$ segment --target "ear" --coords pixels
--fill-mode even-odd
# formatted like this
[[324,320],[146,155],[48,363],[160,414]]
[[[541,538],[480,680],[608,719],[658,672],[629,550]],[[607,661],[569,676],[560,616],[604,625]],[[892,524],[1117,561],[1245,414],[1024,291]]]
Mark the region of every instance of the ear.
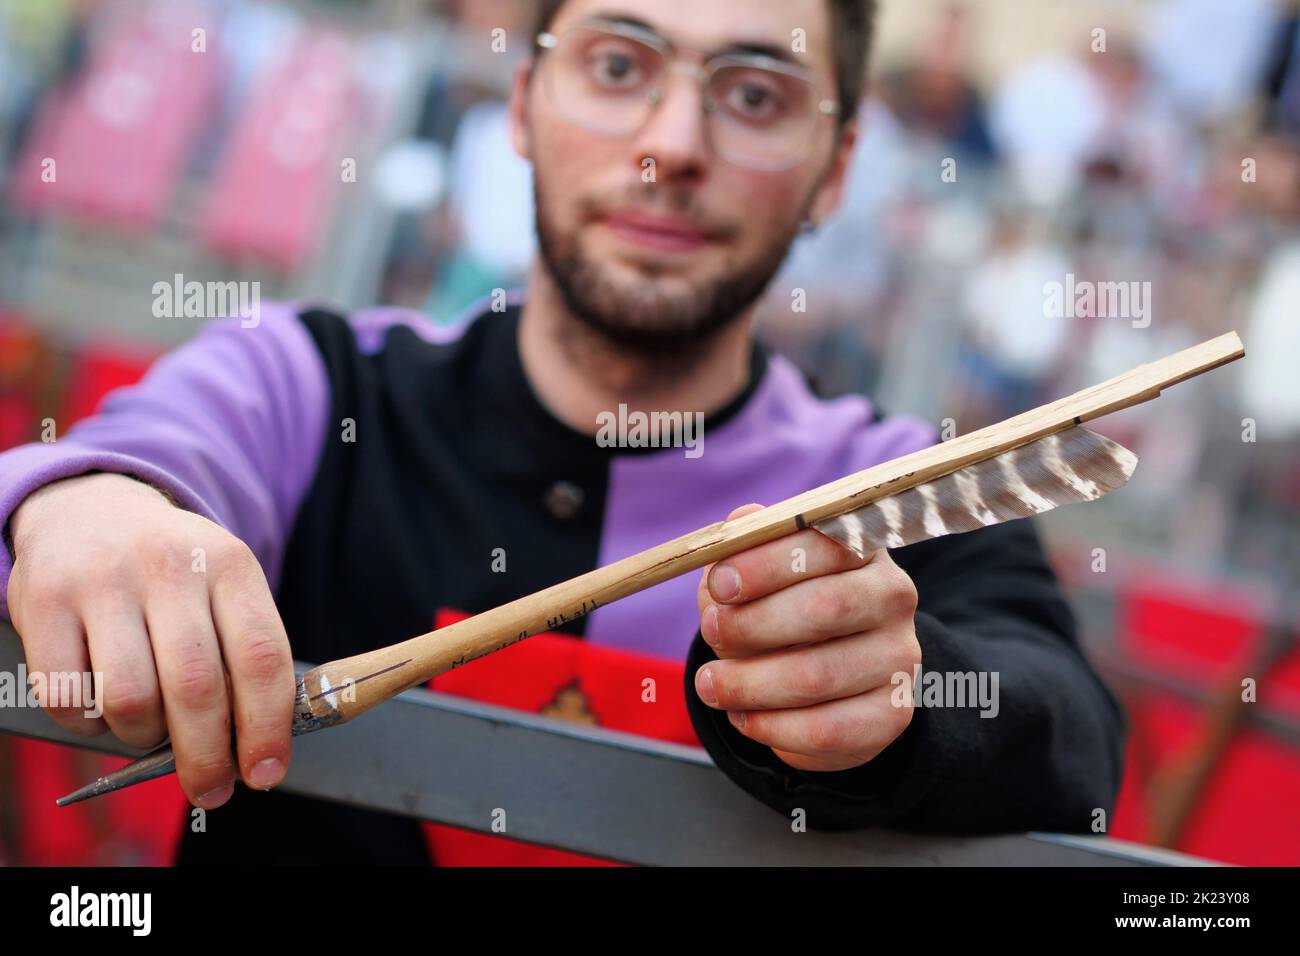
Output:
[[522,63],[516,68],[509,105],[509,118],[511,142],[517,154],[525,160],[532,161],[532,147],[528,119],[528,101],[531,91],[531,78],[535,60],[531,59]]
[[828,171],[818,189],[811,206],[810,213],[816,223],[822,223],[835,212],[842,200],[847,176],[858,134],[858,119],[854,118],[845,124],[840,133]]

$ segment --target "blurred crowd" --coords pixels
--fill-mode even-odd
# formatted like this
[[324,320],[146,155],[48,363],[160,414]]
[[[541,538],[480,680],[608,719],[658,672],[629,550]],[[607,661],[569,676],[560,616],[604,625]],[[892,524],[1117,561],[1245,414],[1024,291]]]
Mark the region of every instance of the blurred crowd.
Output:
[[[1146,537],[1195,567],[1229,575],[1249,569],[1285,586],[1284,569],[1299,566],[1300,448],[1300,326],[1295,309],[1300,249],[1300,31],[1294,9],[1267,1],[1172,0],[1147,4],[1128,29],[1106,28],[1105,4],[1092,5],[1095,29],[1078,28],[1058,52],[1027,59],[989,78],[971,67],[981,4],[934,3],[925,41],[903,62],[885,65],[862,116],[864,132],[845,213],[792,257],[783,286],[806,286],[816,307],[801,315],[777,299],[764,314],[769,335],[837,389],[864,389],[885,401],[968,431],[1228,330],[1241,332],[1249,359],[1201,385],[1171,390],[1160,401],[1100,423],[1132,443],[1143,459],[1143,478],[1107,513],[1125,526],[1118,540],[1139,546]],[[1054,306],[1048,289],[1119,282],[1147,292],[1143,315],[1134,300],[1124,315]]]

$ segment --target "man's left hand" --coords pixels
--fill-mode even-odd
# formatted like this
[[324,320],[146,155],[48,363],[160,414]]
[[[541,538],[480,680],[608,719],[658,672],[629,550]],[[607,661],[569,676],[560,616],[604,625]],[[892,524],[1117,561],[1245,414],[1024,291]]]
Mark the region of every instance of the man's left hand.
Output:
[[[786,764],[805,771],[838,771],[866,764],[899,736],[912,720],[912,681],[922,656],[914,627],[918,593],[910,578],[882,548],[864,559],[819,532],[809,529],[753,548],[706,568],[698,592],[701,632],[720,660],[701,666],[695,677],[696,692],[708,705],[724,710],[738,731],[767,746]],[[747,504],[727,517],[729,521],[762,508]]]

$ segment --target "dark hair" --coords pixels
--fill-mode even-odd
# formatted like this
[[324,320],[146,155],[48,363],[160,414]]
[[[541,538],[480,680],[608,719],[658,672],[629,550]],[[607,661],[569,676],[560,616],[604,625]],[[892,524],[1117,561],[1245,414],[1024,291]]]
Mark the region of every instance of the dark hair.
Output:
[[[877,0],[826,0],[830,9],[830,27],[835,62],[834,69],[838,98],[841,105],[839,120],[842,124],[855,117],[862,96],[869,51],[874,31]],[[538,0],[534,34],[541,33],[549,29],[565,0]]]

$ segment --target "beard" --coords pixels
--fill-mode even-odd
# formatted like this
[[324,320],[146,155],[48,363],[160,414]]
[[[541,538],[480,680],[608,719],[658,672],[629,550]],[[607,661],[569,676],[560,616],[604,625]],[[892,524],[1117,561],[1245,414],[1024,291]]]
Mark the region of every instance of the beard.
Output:
[[[618,352],[645,358],[687,361],[702,354],[718,334],[736,322],[759,299],[781,266],[798,231],[798,220],[777,233],[747,262],[728,261],[721,275],[690,281],[670,277],[658,280],[654,274],[630,281],[614,278],[610,269],[583,252],[575,230],[567,234],[557,226],[538,176],[534,173],[535,223],[541,260],[569,312],[583,327]],[[673,212],[689,213],[689,195],[660,184],[661,195],[668,194]],[[595,210],[587,202],[578,221],[587,222]]]

